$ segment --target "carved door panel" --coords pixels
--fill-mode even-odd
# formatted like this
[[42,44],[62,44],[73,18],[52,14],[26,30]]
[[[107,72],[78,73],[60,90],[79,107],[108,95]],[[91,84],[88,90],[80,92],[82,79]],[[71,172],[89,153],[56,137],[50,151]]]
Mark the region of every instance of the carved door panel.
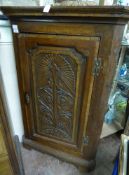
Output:
[[95,37],[75,36],[56,35],[24,34],[20,34],[18,38],[19,42],[20,50],[20,62],[22,75],[23,87],[23,91],[26,99],[26,103],[24,106],[24,121],[26,129],[25,130],[25,136],[43,144],[47,146],[51,146],[58,149],[73,152],[79,155],[83,149],[82,139],[85,131],[85,126],[82,124],[86,123],[88,115],[88,111],[90,104],[90,96],[92,91],[92,87],[94,79],[93,72],[94,59],[97,57],[99,44],[99,38]]

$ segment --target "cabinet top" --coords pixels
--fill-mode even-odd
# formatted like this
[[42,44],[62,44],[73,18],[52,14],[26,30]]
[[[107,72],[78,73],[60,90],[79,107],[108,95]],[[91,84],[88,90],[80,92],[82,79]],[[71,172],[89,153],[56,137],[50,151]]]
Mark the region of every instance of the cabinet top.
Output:
[[46,16],[67,17],[86,17],[93,18],[91,17],[101,18],[119,18],[128,20],[129,18],[129,9],[128,7],[120,6],[77,6],[79,7],[71,6],[52,6],[49,12],[50,13],[43,13],[43,7],[39,6],[41,7],[35,6],[35,7],[11,6],[2,6],[4,7],[0,7],[0,10],[2,10],[4,14],[8,16],[9,17],[37,17]]

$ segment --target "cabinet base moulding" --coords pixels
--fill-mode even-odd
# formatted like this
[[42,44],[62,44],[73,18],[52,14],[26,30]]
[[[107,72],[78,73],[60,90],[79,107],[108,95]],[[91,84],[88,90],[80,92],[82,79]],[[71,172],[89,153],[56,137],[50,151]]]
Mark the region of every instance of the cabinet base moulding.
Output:
[[86,160],[80,157],[77,157],[73,155],[66,153],[63,152],[52,148],[47,146],[44,146],[40,144],[35,141],[28,139],[24,137],[23,138],[23,146],[26,148],[32,148],[37,150],[41,152],[49,154],[64,161],[71,163],[77,166],[81,172],[87,172],[92,171],[95,167],[96,163],[95,160]]

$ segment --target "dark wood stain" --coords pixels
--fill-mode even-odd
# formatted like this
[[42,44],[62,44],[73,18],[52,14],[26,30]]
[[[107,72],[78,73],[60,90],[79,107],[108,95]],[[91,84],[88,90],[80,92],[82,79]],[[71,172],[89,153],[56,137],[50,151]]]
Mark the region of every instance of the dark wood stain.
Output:
[[[100,136],[105,112],[111,85],[115,71],[123,33],[124,27],[128,20],[129,16],[129,10],[125,7],[93,7],[52,7],[49,13],[42,13],[42,7],[2,7],[3,12],[9,17],[12,23],[18,25],[19,33],[14,33],[14,41],[20,92],[25,132],[25,136],[23,140],[24,144],[37,149],[41,151],[46,152],[79,166],[81,170],[91,170],[95,165],[95,157]],[[101,64],[100,67],[94,67],[96,61]]]

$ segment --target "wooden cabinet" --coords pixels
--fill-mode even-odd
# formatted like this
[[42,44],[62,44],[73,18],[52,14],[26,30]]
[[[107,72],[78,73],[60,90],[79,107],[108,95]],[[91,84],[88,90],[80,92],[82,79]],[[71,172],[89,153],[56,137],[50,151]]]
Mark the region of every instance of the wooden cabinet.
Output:
[[95,155],[102,127],[104,114],[111,85],[117,62],[123,31],[129,16],[128,10],[122,7],[52,7],[49,13],[42,13],[42,7],[33,8],[13,7],[3,7],[2,10],[11,20],[13,28],[18,77],[19,77],[19,84],[22,106],[25,134],[23,141],[25,145],[28,145],[41,151],[46,152],[72,163],[86,170],[93,168],[95,164]]

